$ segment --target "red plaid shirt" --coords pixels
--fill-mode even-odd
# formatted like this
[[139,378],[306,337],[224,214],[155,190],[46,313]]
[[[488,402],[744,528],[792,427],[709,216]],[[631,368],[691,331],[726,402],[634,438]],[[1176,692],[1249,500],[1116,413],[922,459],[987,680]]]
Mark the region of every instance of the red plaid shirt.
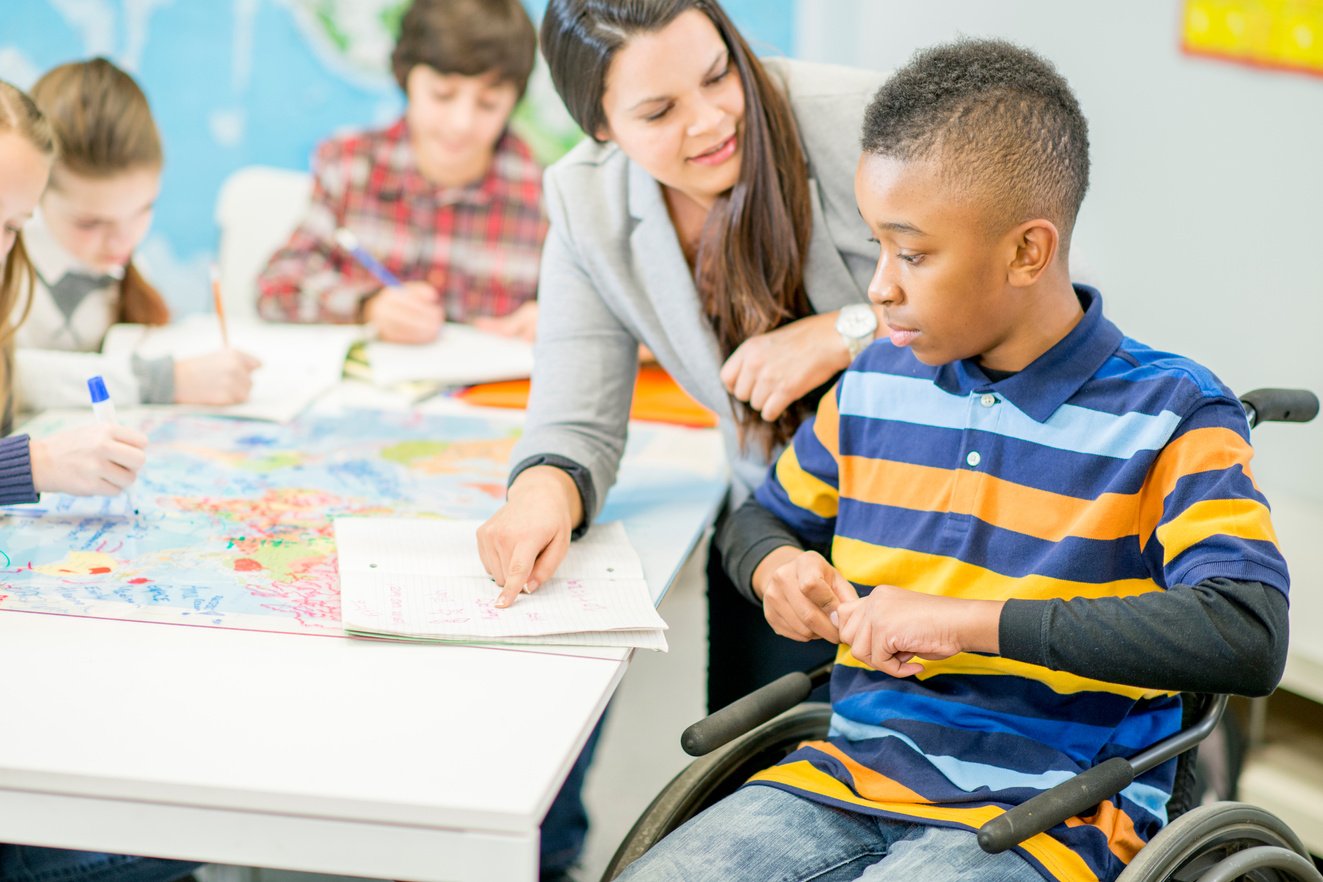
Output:
[[335,229],[343,225],[355,234],[363,248],[403,281],[426,281],[442,294],[448,320],[465,321],[477,316],[502,316],[535,298],[541,247],[548,226],[541,202],[541,171],[524,142],[508,131],[497,144],[491,168],[480,182],[464,187],[439,188],[423,178],[408,140],[404,119],[386,129],[352,134],[321,143],[313,159],[314,190],[308,212],[287,243],[273,255],[259,278],[258,312],[274,321],[359,322],[361,302],[383,286],[332,240]]

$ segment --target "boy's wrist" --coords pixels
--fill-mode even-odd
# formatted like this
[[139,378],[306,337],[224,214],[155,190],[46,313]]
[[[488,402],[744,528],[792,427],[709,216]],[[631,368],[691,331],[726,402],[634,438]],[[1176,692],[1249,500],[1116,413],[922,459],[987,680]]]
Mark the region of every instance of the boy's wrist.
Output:
[[1000,655],[1000,620],[1005,601],[977,600],[962,600],[958,621],[959,644],[962,651],[985,653],[995,655]]
[[751,585],[754,595],[759,602],[763,601],[765,588],[768,582],[780,567],[796,558],[800,554],[804,553],[802,549],[792,546],[783,545],[775,549],[766,555],[754,569]]

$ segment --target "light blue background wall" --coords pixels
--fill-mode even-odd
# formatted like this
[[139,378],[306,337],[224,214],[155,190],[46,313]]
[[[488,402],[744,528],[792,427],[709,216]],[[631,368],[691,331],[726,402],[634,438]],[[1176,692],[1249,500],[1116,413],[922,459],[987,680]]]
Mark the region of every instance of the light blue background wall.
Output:
[[[1306,386],[1323,393],[1323,78],[1298,73],[1270,72],[1182,54],[1180,50],[1181,0],[924,0],[802,0],[797,17],[797,50],[810,59],[886,69],[902,64],[916,48],[963,36],[1004,36],[1048,56],[1070,80],[1090,121],[1093,169],[1075,240],[1076,274],[1101,285],[1110,315],[1131,335],[1157,347],[1189,355],[1212,367],[1238,392],[1258,386]],[[1278,494],[1306,497],[1323,522],[1323,421],[1309,426],[1267,427],[1257,434],[1257,472]]]
[[[0,23],[0,77],[27,88],[46,68],[102,53],[133,73],[149,96],[164,138],[167,160],[154,226],[142,250],[147,267],[178,313],[199,310],[207,306],[207,265],[214,259],[217,232],[212,216],[217,189],[229,172],[252,163],[304,169],[316,143],[339,128],[378,125],[396,117],[402,108],[398,89],[387,70],[390,35],[381,15],[399,9],[402,0],[4,0]],[[727,8],[760,53],[792,52],[793,0],[729,0]],[[544,75],[529,92],[534,117],[552,129],[570,125]],[[546,0],[524,0],[537,19]]]

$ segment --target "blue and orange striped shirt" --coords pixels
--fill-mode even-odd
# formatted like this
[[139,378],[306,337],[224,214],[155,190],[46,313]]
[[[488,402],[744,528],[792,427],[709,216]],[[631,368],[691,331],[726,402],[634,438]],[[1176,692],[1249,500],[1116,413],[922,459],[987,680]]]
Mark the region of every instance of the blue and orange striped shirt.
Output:
[[[1034,600],[1133,596],[1217,577],[1260,582],[1286,593],[1289,583],[1263,496],[1252,481],[1247,421],[1238,400],[1205,367],[1125,338],[1102,314],[1101,297],[1092,288],[1075,287],[1086,314],[1070,333],[1023,371],[994,382],[971,361],[929,367],[885,340],[872,345],[857,359],[777,462],[755,498],[808,542],[830,544],[832,563],[864,594],[877,583],[958,598]],[[1180,727],[1180,698],[1177,694],[1110,683],[1104,670],[1095,679],[990,655],[967,653],[924,664],[923,673],[898,680],[864,665],[841,645],[832,679],[833,723],[827,740],[808,744],[752,780],[842,808],[923,823],[972,828],[1078,772],[1114,756],[1132,754]],[[1168,763],[1145,774],[1092,816],[1078,818],[1023,843],[1018,850],[1048,879],[1112,879],[1165,821],[1175,763]]]

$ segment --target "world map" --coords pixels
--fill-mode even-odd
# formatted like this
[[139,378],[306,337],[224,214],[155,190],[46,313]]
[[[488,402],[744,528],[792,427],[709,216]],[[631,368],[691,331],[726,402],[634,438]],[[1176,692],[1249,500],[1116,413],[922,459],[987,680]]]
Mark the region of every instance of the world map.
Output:
[[[139,425],[151,440],[149,460],[129,494],[110,501],[47,495],[36,509],[17,507],[0,516],[0,610],[317,634],[342,634],[333,524],[334,517],[396,515],[459,519],[485,519],[501,505],[511,451],[521,431],[517,422],[495,417],[364,411],[352,416],[311,416],[283,425],[181,415],[148,415]],[[668,434],[686,430],[636,425],[624,469],[634,475],[635,505],[665,504],[688,493],[701,495],[704,477],[647,452],[669,447]],[[614,501],[606,518],[628,517],[630,499]],[[59,420],[52,418],[33,432],[54,429]]]

